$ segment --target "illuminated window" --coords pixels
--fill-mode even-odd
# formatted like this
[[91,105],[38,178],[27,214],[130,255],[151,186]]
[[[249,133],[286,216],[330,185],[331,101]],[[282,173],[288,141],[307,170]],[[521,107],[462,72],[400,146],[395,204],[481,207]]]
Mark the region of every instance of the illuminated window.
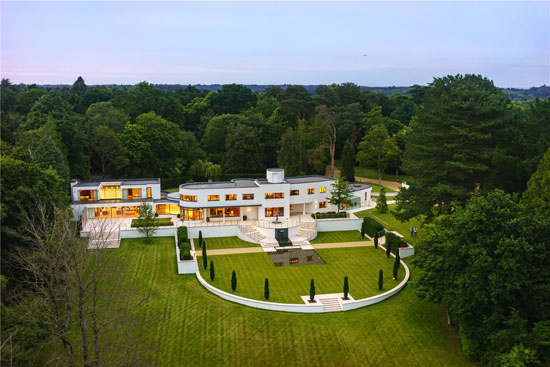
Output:
[[151,187],[147,187],[147,197],[149,200],[152,196],[151,189]]
[[79,190],[79,201],[94,201],[94,196],[95,190]]
[[314,194],[315,193],[315,189],[313,188],[308,188],[308,194]]
[[280,192],[278,193],[265,193],[265,199],[279,199],[284,198],[284,193]]
[[325,208],[327,207],[327,203],[325,202],[319,202],[319,208]]
[[307,262],[309,262],[313,261],[313,255],[309,256],[307,256]]
[[210,215],[208,216],[215,218],[219,218],[223,217],[223,208],[210,208]]
[[180,195],[180,200],[190,202],[196,202],[197,200],[197,196],[195,195]]
[[290,190],[290,195],[292,196],[299,195],[299,190]]
[[299,259],[297,258],[290,258],[289,260],[289,264],[297,264],[299,263]]
[[124,189],[123,192],[123,199],[130,199],[128,200],[136,199],[140,199],[141,197],[142,192],[141,188],[130,188],[128,189]]
[[367,192],[365,192],[365,200],[367,200]]
[[121,190],[119,185],[102,185],[100,188],[100,199],[121,199]]
[[274,263],[275,267],[282,267],[283,266],[283,262],[276,262]]
[[229,201],[230,200],[237,200],[237,195],[235,194],[226,194],[225,196],[225,200]]
[[233,207],[231,208],[225,208],[225,217],[239,217],[240,215],[240,208],[238,207]]
[[202,220],[203,218],[203,213],[204,215],[203,209],[185,208],[183,210],[182,208],[183,215],[183,219],[186,220]]
[[172,215],[180,214],[180,210],[179,205],[175,204],[157,204],[156,207],[156,213],[161,214],[174,214]]
[[320,189],[320,193],[326,193],[326,187],[321,187]]
[[218,195],[208,195],[208,201],[218,201],[220,200],[220,196]]
[[242,194],[242,199],[245,200],[252,200],[254,199],[254,195],[253,193],[250,193],[246,194]]
[[271,217],[284,216],[284,207],[268,207],[270,208],[265,208],[265,216],[267,217]]

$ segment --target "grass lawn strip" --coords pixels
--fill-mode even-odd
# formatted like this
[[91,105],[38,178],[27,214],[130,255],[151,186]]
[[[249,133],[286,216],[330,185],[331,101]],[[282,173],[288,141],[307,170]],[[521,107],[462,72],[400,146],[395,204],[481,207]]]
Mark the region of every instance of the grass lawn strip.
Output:
[[[202,238],[206,244],[207,250],[222,249],[240,248],[251,247],[260,247],[260,245],[242,240],[235,236],[230,237]],[[194,241],[195,246],[195,250],[200,251],[198,238],[195,238]]]
[[[387,229],[391,231],[395,231],[403,235],[406,241],[414,245],[417,237],[412,237],[410,234],[410,227],[414,227],[418,228],[418,233],[421,233],[422,228],[420,227],[421,223],[419,219],[414,218],[409,221],[403,223],[396,219],[389,211],[386,213],[380,213],[374,208],[363,211],[357,212],[355,214],[358,218],[371,217],[381,223]],[[395,203],[388,206],[389,210],[395,209]]]
[[360,232],[355,230],[345,231],[323,232],[318,232],[316,238],[310,241],[311,244],[330,243],[350,242],[363,241],[369,241],[366,237],[362,240]]

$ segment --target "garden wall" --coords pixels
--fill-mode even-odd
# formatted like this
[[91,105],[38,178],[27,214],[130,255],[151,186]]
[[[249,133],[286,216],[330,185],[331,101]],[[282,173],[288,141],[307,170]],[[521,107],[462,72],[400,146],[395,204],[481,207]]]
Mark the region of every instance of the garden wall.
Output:
[[[197,266],[196,253],[192,250],[191,252],[192,260],[180,260],[180,251],[178,246],[178,242],[177,231],[175,231],[174,236],[175,241],[176,255],[178,274],[193,274]],[[190,238],[190,243],[192,240]],[[190,247],[193,248],[193,246]]]
[[324,220],[317,220],[317,231],[320,232],[343,231],[352,230],[356,230],[360,231],[361,229],[362,219],[328,219]]
[[[120,233],[120,237],[121,239],[128,238],[144,238],[145,234],[139,232],[138,229],[130,229],[126,230],[121,230]],[[159,228],[152,237],[163,237],[174,236],[174,232],[176,232],[176,228],[172,227],[173,228]]]
[[215,226],[207,227],[209,226],[199,227],[188,227],[188,238],[199,238],[199,231],[202,231],[202,237],[205,238],[220,237],[224,237],[237,236],[238,232],[236,225],[229,225],[225,226]]

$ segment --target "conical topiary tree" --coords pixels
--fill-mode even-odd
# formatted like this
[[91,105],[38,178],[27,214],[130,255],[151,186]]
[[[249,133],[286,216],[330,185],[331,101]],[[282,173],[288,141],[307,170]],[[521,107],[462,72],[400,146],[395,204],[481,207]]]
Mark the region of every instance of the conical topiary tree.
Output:
[[204,242],[203,244],[202,251],[203,265],[204,269],[207,269],[207,264],[208,266],[207,259],[207,255],[206,246]]
[[268,300],[269,298],[270,293],[269,288],[269,282],[268,278],[265,278],[264,289],[264,299]]
[[364,239],[365,237],[365,231],[366,233],[365,229],[366,225],[365,222],[362,222],[361,229],[361,238]]
[[344,279],[343,291],[344,295],[344,299],[346,300],[350,299],[348,298],[349,288],[348,278],[347,275]]
[[210,275],[211,281],[214,281],[215,275],[214,265],[213,260],[211,260],[210,265]]
[[386,248],[386,255],[388,259],[390,256],[392,244],[391,237],[387,235],[386,238],[385,244]]
[[377,231],[374,236],[374,245],[375,249],[378,249],[378,242],[379,238],[378,233]]
[[237,287],[237,279],[235,270],[232,271],[231,283],[231,287],[233,292],[235,292]]
[[393,271],[393,276],[394,280],[397,279],[398,272],[400,264],[400,258],[399,251],[397,251],[397,252],[394,264]]
[[315,302],[315,288],[314,279],[311,279],[310,286],[310,300],[311,302]]
[[202,231],[199,231],[199,248],[202,248],[203,242]]
[[382,290],[383,286],[383,270],[381,269],[380,268],[379,273],[378,286],[379,290]]

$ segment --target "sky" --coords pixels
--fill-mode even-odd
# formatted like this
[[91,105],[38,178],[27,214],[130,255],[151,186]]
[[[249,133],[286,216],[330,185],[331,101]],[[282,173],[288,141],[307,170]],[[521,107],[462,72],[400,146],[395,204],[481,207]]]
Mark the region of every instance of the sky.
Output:
[[15,2],[1,1],[1,41],[0,74],[14,83],[71,84],[81,75],[87,84],[134,84],[142,81],[171,84],[326,84],[350,82],[366,86],[405,86],[430,83],[434,77],[469,73],[480,74],[494,81],[496,86],[526,88],[550,83],[550,1],[530,2],[436,2],[230,2],[47,2]]

